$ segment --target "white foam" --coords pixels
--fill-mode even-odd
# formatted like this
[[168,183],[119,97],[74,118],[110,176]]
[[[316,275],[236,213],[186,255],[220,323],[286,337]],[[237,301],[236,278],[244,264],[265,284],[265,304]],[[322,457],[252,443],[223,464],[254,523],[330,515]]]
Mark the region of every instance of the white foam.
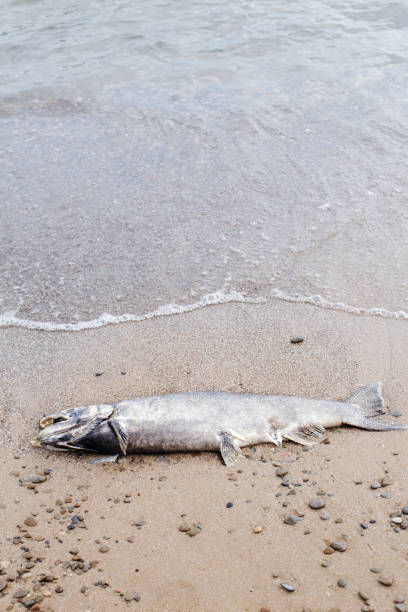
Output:
[[115,324],[132,321],[140,321],[189,312],[206,306],[225,303],[241,302],[248,303],[259,303],[265,300],[254,298],[249,298],[238,292],[234,291],[225,294],[221,290],[213,293],[204,295],[198,302],[187,305],[182,305],[171,303],[164,305],[153,311],[142,315],[131,314],[113,315],[106,312],[96,319],[74,323],[63,323],[45,322],[20,319],[16,317],[14,312],[7,312],[0,316],[0,327],[23,327],[29,329],[45,331],[80,331],[86,329],[94,329],[111,324]]
[[[15,316],[15,312],[6,312],[0,316],[0,327],[22,327],[28,329],[46,331],[79,331],[87,329],[94,329],[108,325],[133,321],[137,322],[162,317],[191,312],[206,306],[229,303],[251,303],[256,304],[268,302],[268,298],[260,298],[250,297],[236,291],[225,293],[221,290],[206,295],[196,302],[186,305],[170,303],[162,306],[155,310],[142,315],[132,314],[112,315],[106,312],[96,319],[72,323],[63,323],[45,322],[21,319]],[[353,315],[364,316],[374,316],[383,318],[408,320],[408,314],[404,311],[392,311],[379,307],[367,308],[349,305],[342,302],[332,302],[319,295],[304,296],[300,295],[290,295],[279,289],[272,289],[269,299],[278,300],[287,302],[309,304],[319,308],[331,310],[339,310]]]

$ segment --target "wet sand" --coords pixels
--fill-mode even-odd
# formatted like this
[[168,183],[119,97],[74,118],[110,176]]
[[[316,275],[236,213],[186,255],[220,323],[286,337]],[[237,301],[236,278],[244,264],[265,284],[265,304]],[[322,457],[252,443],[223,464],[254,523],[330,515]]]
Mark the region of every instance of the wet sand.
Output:
[[[306,452],[290,442],[280,449],[268,445],[247,450],[248,461],[229,469],[213,454],[130,457],[112,465],[89,465],[90,456],[40,451],[29,446],[40,416],[55,409],[148,394],[198,389],[210,389],[346,399],[360,385],[381,379],[388,409],[401,411],[404,422],[407,384],[406,359],[408,328],[404,321],[354,315],[277,301],[267,305],[225,304],[181,315],[78,332],[40,332],[14,328],[0,329],[1,434],[0,507],[0,589],[0,609],[23,609],[12,595],[23,589],[26,604],[38,598],[31,610],[76,610],[211,611],[308,610],[312,611],[395,610],[394,597],[408,595],[406,583],[408,531],[391,524],[390,515],[407,504],[406,478],[407,432],[370,432],[345,427],[327,432],[327,441]],[[34,489],[19,485],[19,476],[52,470]],[[346,552],[322,553],[333,540],[347,543]],[[308,500],[319,495],[326,504],[322,510],[309,509]],[[289,486],[284,486],[276,471],[282,465],[289,469]],[[190,527],[199,524],[197,536],[179,530],[184,516]],[[391,484],[374,490],[369,485],[389,475]],[[295,525],[284,524],[285,517],[298,513],[304,517]],[[391,587],[378,583],[379,576],[393,578]],[[372,603],[365,608],[359,590],[368,594]],[[304,336],[303,344],[290,344],[292,336]],[[295,586],[294,593],[283,590],[281,582]],[[342,589],[336,581],[346,578],[349,584]],[[24,525],[30,513],[36,526]],[[127,603],[123,595],[141,597]],[[41,582],[41,573],[49,577],[49,582]],[[322,521],[322,511],[330,517]]]

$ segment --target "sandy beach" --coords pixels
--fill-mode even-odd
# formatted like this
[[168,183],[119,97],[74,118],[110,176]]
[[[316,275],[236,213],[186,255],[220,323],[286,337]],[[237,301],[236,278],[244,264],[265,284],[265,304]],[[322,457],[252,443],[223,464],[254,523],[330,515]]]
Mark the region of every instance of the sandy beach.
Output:
[[[82,611],[130,610],[184,612],[202,611],[277,612],[282,610],[320,612],[365,610],[388,611],[405,609],[408,534],[401,511],[408,502],[406,487],[407,432],[381,433],[343,427],[328,431],[326,440],[309,451],[289,442],[278,448],[267,445],[246,449],[247,460],[232,468],[225,467],[216,454],[123,457],[117,464],[89,464],[92,455],[48,452],[31,448],[29,442],[43,413],[62,408],[155,393],[203,389],[347,399],[361,384],[382,380],[387,409],[405,414],[407,325],[403,321],[371,316],[361,317],[306,305],[274,301],[267,305],[230,304],[208,307],[191,313],[76,332],[43,332],[12,328],[0,329],[1,432],[0,509],[0,609],[9,611],[25,608],[55,612],[70,609]],[[43,475],[43,483],[21,484],[20,479],[32,474]],[[318,496],[324,503],[320,509],[309,508],[309,501]],[[304,343],[290,344],[293,336],[303,336]]]

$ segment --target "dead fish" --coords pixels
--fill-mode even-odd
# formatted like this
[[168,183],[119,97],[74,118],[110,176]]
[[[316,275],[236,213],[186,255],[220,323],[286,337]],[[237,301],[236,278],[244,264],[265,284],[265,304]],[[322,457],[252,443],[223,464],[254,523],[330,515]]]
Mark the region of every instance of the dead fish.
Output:
[[241,447],[263,443],[282,444],[282,440],[289,440],[304,445],[314,444],[323,436],[325,429],[345,424],[365,429],[382,431],[404,429],[408,426],[377,418],[385,412],[380,382],[362,388],[344,402],[283,396],[203,391],[141,397],[114,403],[72,408],[45,416],[40,422],[41,431],[32,441],[33,446],[57,450],[74,450],[98,452],[114,456],[119,454],[208,451],[219,451],[226,465],[231,465],[243,457]]

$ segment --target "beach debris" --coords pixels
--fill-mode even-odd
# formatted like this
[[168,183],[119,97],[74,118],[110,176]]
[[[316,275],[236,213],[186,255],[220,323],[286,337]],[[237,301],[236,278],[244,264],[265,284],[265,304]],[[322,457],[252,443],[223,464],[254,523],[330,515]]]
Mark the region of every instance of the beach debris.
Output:
[[296,589],[297,588],[293,585],[285,582],[280,583],[280,585],[282,588],[288,592],[294,592]]

